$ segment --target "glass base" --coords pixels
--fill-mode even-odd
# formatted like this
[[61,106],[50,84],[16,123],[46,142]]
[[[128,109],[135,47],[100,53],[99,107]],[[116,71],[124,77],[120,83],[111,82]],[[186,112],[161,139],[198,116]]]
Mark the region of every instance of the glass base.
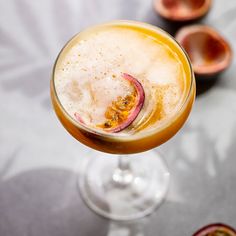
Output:
[[125,156],[126,160],[129,161],[129,168],[124,170],[118,169],[118,157],[113,155],[101,154],[101,156],[91,159],[84,170],[83,174],[79,176],[78,182],[81,195],[88,206],[97,213],[107,218],[114,220],[132,220],[143,217],[153,212],[162,202],[167,192],[169,184],[169,173],[165,163],[164,163],[159,154],[153,151],[143,153],[130,155],[131,156]]

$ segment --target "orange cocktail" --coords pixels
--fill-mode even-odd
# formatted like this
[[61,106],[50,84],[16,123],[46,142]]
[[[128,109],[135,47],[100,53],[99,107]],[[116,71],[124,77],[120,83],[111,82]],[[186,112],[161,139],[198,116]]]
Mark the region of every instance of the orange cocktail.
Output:
[[[67,43],[60,53],[56,61],[51,82],[51,96],[54,108],[59,119],[66,129],[80,142],[94,149],[108,153],[119,154],[128,154],[139,153],[156,147],[168,140],[178,131],[185,122],[190,112],[195,96],[195,81],[189,60],[184,51],[173,38],[161,29],[144,23],[127,21],[116,21],[90,28],[78,34]],[[114,154],[109,158],[104,154],[99,157],[90,159],[83,174],[79,176],[79,187],[84,200],[94,211],[108,218],[118,220],[129,220],[139,218],[151,213],[164,198],[167,192],[169,180],[169,174],[167,168],[158,153],[148,152],[142,154],[134,154],[131,158],[122,156],[117,159]]]
[[[77,139],[91,148],[110,153],[134,153],[144,151],[160,145],[174,135],[184,123],[191,109],[195,94],[195,86],[192,73],[188,59],[178,44],[163,31],[152,26],[141,23],[118,21],[91,28],[75,36],[61,51],[54,68],[51,86],[52,101],[56,112],[60,120],[67,130]],[[124,73],[131,76],[140,82],[145,93],[145,98],[143,106],[136,118],[128,126],[117,132],[104,128],[107,120],[105,113],[120,98],[124,100],[128,95],[132,95],[134,86],[123,78]],[[84,124],[75,114],[85,120]]]

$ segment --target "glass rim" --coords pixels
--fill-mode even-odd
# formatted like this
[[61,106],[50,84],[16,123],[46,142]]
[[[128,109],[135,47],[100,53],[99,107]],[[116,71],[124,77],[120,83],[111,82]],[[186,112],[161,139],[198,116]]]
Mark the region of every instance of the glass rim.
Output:
[[[164,30],[159,27],[153,25],[148,23],[138,21],[128,20],[115,20],[107,22],[100,24],[98,24],[88,27],[72,36],[65,44],[60,51],[55,60],[52,72],[52,86],[56,101],[59,105],[61,110],[66,118],[75,126],[81,130],[101,137],[102,138],[107,138],[122,142],[123,141],[127,141],[138,140],[143,138],[148,137],[156,133],[158,133],[164,130],[170,126],[178,115],[184,108],[190,99],[195,79],[190,59],[185,50],[177,41],[174,37]],[[186,91],[186,96],[174,114],[168,118],[166,122],[158,128],[154,129],[147,130],[147,132],[139,132],[129,135],[117,135],[117,133],[100,132],[89,127],[81,124],[74,119],[66,110],[59,99],[55,85],[55,72],[57,63],[60,57],[64,50],[70,43],[74,39],[80,34],[88,30],[94,29],[100,27],[108,25],[122,25],[122,24],[130,26],[135,26],[151,30],[160,33],[169,38],[173,41],[183,54],[187,60],[188,66],[190,70],[190,74],[191,78],[190,85],[187,92]]]

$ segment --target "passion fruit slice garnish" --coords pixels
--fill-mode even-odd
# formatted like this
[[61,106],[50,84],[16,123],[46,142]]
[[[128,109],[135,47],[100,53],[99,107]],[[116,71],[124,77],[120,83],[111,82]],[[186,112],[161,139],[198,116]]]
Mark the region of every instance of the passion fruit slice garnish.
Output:
[[199,230],[195,233],[194,232],[193,236],[236,236],[236,230],[231,227],[227,225],[220,223],[214,223],[216,224],[211,224],[204,227]]
[[[118,96],[116,100],[112,101],[110,105],[107,108],[104,115],[105,119],[105,123],[95,125],[95,128],[101,129],[106,132],[115,133],[119,132],[125,129],[136,119],[142,108],[144,103],[145,97],[145,93],[143,88],[140,82],[135,78],[127,73],[123,73],[122,78],[128,81],[133,88],[133,91],[122,97]],[[82,117],[76,112],[74,115],[77,121],[84,125],[86,125]]]

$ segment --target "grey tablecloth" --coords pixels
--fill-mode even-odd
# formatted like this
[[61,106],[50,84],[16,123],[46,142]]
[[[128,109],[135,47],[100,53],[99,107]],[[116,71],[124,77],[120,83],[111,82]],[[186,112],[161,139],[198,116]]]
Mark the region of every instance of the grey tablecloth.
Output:
[[[98,236],[155,235],[165,236],[169,235],[178,236],[190,235],[201,226],[213,222],[224,222],[236,227],[236,79],[236,64],[234,59],[231,68],[213,83],[197,86],[201,93],[197,98],[193,111],[184,128],[170,141],[161,147],[170,168],[172,179],[170,190],[166,202],[150,217],[136,222],[124,223],[111,222],[96,215],[88,209],[80,199],[76,185],[76,171],[87,157],[96,154],[76,141],[66,132],[57,119],[50,105],[49,86],[50,75],[55,58],[60,49],[70,37],[85,27],[114,19],[130,19],[148,22],[162,27],[173,34],[178,27],[168,24],[153,12],[151,0],[43,0],[39,1],[23,0],[0,0],[0,236],[81,236],[94,235]],[[234,50],[236,46],[236,0],[214,0],[211,12],[200,22],[214,26],[231,42]]]

